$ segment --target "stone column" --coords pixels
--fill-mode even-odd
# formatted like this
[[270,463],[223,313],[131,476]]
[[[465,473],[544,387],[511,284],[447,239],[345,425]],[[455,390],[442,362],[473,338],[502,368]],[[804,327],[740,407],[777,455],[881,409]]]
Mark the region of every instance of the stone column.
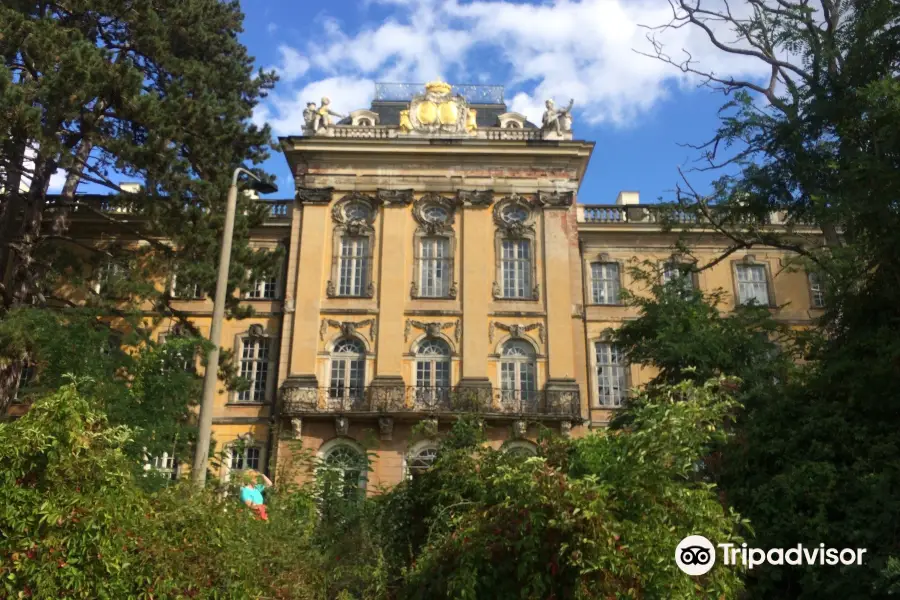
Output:
[[373,399],[377,398],[379,406],[389,406],[402,400],[405,383],[402,376],[402,360],[404,352],[403,324],[404,312],[409,291],[407,258],[410,254],[410,219],[409,206],[412,201],[412,191],[391,191],[379,190],[379,198],[384,204],[382,211],[378,247],[379,272],[380,280],[375,284],[379,302],[378,326],[379,332],[376,344],[376,372],[372,383]]
[[549,375],[546,388],[549,412],[571,412],[573,393],[578,394],[577,374],[574,353],[574,341],[572,321],[573,304],[572,297],[572,270],[571,259],[573,246],[577,248],[577,230],[570,222],[569,213],[573,211],[573,193],[539,194],[539,201],[543,206],[543,224],[544,284],[547,319],[547,340],[546,347]]
[[462,367],[461,388],[472,388],[489,391],[493,384],[488,377],[488,357],[490,350],[488,339],[488,314],[492,296],[492,284],[495,277],[494,234],[489,204],[473,206],[465,206],[459,210],[461,233],[461,241],[458,258],[461,262],[461,301],[463,314]]
[[316,372],[317,336],[312,333],[318,330],[321,305],[325,283],[330,278],[326,270],[331,263],[331,248],[327,245],[331,228],[329,206],[331,198],[331,190],[307,190],[306,202],[300,190],[297,195],[303,203],[300,233],[301,246],[299,250],[294,291],[294,303],[289,378],[296,387],[317,387]]

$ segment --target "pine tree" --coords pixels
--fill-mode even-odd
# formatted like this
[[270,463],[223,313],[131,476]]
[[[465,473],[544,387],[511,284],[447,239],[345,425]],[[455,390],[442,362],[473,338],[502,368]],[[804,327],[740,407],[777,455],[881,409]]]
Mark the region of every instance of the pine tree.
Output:
[[[160,283],[177,271],[207,295],[214,289],[215,269],[227,190],[235,166],[259,164],[269,156],[270,130],[250,123],[254,107],[275,84],[275,73],[254,70],[253,60],[239,40],[243,17],[238,2],[211,0],[69,0],[62,2],[11,0],[0,5],[0,200],[0,316],[19,306],[59,308],[87,303],[100,314],[121,316],[120,326],[140,329],[147,320],[128,317],[135,306],[157,317],[179,315],[171,309],[169,287]],[[246,242],[249,229],[262,221],[267,207],[240,195],[229,289],[234,290],[252,271],[258,276],[270,273],[277,257],[270,253],[252,251]],[[0,360],[0,398],[7,398],[31,352],[28,347],[6,347]],[[93,214],[104,221],[110,243],[92,246],[73,234],[72,221],[81,214]],[[128,219],[75,195],[88,182],[116,195],[103,201],[128,209]],[[50,178],[59,170],[66,175],[65,187],[57,198],[47,195]],[[140,192],[124,194],[117,182],[125,178],[143,183]],[[232,299],[229,309],[238,311],[237,300]],[[98,275],[107,284],[98,289]]]

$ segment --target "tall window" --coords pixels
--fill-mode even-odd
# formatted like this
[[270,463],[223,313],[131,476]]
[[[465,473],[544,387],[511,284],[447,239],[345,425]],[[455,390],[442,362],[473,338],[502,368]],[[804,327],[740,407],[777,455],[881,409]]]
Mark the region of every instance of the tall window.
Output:
[[344,236],[341,241],[339,272],[339,281],[338,294],[344,296],[363,296],[368,279],[368,247],[369,239],[365,237],[358,237]]
[[230,457],[229,466],[231,470],[246,470],[250,469],[258,471],[260,469],[261,455],[261,447],[250,444],[237,443],[230,448]]
[[277,277],[273,275],[271,277],[256,279],[251,282],[249,289],[244,296],[249,299],[275,299],[277,294]]
[[450,239],[443,237],[430,237],[420,239],[419,292],[420,297],[447,297],[449,294],[452,266],[450,254]]
[[501,243],[501,263],[502,295],[506,298],[530,298],[532,294],[532,285],[531,281],[532,261],[530,240],[524,239],[504,239]]
[[125,276],[125,269],[123,265],[113,261],[109,261],[100,268],[96,275],[94,285],[94,291],[99,294],[109,294],[115,291],[115,288],[118,282],[122,281]]
[[620,285],[619,264],[612,262],[599,262],[591,264],[592,297],[594,304],[601,304],[610,305],[619,303]]
[[199,299],[203,298],[203,293],[198,283],[192,282],[188,277],[175,274],[172,277],[171,293],[173,297],[184,299]]
[[738,300],[739,304],[744,305],[753,302],[765,306],[769,306],[769,295],[767,275],[765,266],[756,264],[736,264],[736,270],[738,293]]
[[808,277],[810,290],[811,302],[813,308],[823,308],[825,305],[824,289],[821,277],[817,272],[809,272]]
[[266,396],[269,367],[269,339],[264,337],[242,337],[241,344],[240,376],[249,382],[249,388],[238,393],[237,400],[241,402],[265,402]]
[[623,354],[619,348],[612,344],[601,342],[596,342],[595,349],[596,368],[599,404],[603,406],[617,407],[622,405],[626,397],[627,391],[627,363]]
[[417,352],[416,365],[416,402],[433,409],[440,402],[449,398],[451,375],[450,348],[442,339],[427,339],[420,346]]
[[663,264],[662,279],[662,283],[667,284],[674,281],[679,290],[686,294],[690,292],[694,289],[694,278],[687,265],[682,264],[672,261]]
[[364,398],[366,349],[360,340],[350,338],[341,340],[336,345],[331,356],[329,391],[329,398],[333,403],[358,402]]
[[326,487],[330,487],[332,483],[337,484],[339,494],[345,498],[351,498],[359,494],[366,487],[367,464],[365,456],[349,444],[341,443],[333,447],[325,453],[323,462],[326,471],[320,475],[326,477]]
[[527,342],[520,340],[511,340],[505,343],[501,351],[500,371],[501,387],[501,400],[511,407],[521,411],[530,408],[535,408],[533,404],[537,402],[537,394],[535,353],[533,347]]
[[14,390],[12,402],[19,403],[23,401],[22,393],[20,393],[23,387],[27,387],[35,378],[36,369],[34,363],[27,361],[22,365]]

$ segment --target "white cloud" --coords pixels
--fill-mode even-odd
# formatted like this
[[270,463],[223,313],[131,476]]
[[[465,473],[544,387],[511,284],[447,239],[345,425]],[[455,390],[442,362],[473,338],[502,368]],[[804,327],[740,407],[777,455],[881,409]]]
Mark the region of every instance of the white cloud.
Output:
[[308,59],[293,48],[282,44],[278,49],[281,56],[281,60],[279,64],[275,69],[282,80],[289,83],[294,81],[301,77],[308,71],[310,64]]
[[[552,98],[560,105],[574,97],[576,119],[594,123],[607,122],[623,125],[633,122],[663,99],[671,85],[682,86],[698,81],[669,65],[641,55],[633,50],[652,51],[643,25],[660,25],[671,19],[671,7],[661,0],[562,0],[538,5],[502,0],[372,0],[396,12],[381,23],[348,33],[339,21],[327,14],[316,19],[320,37],[301,50],[282,45],[280,71],[286,84],[308,77],[300,91],[279,87],[266,107],[261,108],[254,118],[268,119],[277,133],[298,133],[305,103],[328,94],[341,112],[366,107],[371,98],[373,81],[426,81],[439,77],[459,82],[470,81],[506,84],[509,107],[538,123],[545,99]],[[738,76],[763,77],[767,74],[755,60],[720,53],[699,29],[688,27],[665,32],[666,50],[677,57],[685,47],[706,70]],[[505,72],[501,81],[485,81],[485,71],[497,71],[485,63],[486,58]],[[321,77],[309,83],[310,73]]]
[[273,96],[268,106],[259,106],[254,113],[253,122],[259,124],[268,121],[276,135],[299,135],[303,126],[303,112],[308,102],[314,102],[319,105],[322,97],[328,96],[332,101],[331,106],[335,111],[345,115],[353,110],[370,105],[374,90],[374,81],[365,78],[343,77],[334,77],[310,83],[290,96]]

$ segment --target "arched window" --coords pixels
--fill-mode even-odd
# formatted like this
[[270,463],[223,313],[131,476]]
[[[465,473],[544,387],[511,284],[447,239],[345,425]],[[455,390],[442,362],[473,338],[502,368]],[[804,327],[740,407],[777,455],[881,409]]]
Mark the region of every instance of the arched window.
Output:
[[361,341],[351,338],[346,338],[337,342],[332,352],[330,368],[329,387],[329,400],[331,404],[349,408],[353,404],[361,402],[364,396],[365,376],[365,347]]
[[367,479],[367,463],[365,455],[348,443],[338,443],[324,453],[323,462],[326,472],[321,475],[327,478],[325,482],[326,489],[332,485],[336,485],[341,496],[345,498],[351,498],[360,493],[361,490],[365,490]]
[[428,338],[420,344],[416,354],[416,403],[427,408],[436,408],[440,403],[448,401],[451,382],[451,375],[450,348],[446,342],[438,338]]
[[505,444],[502,450],[508,455],[523,460],[532,457],[537,456],[537,449],[533,443],[522,440],[520,441],[511,441]]
[[528,343],[522,340],[510,340],[502,346],[500,366],[501,400],[507,408],[529,413],[529,409],[536,409],[537,397],[535,354],[533,347]]
[[438,454],[438,448],[436,444],[428,443],[427,444],[413,448],[408,455],[407,460],[407,469],[410,476],[414,476],[422,473],[428,470],[434,463]]

